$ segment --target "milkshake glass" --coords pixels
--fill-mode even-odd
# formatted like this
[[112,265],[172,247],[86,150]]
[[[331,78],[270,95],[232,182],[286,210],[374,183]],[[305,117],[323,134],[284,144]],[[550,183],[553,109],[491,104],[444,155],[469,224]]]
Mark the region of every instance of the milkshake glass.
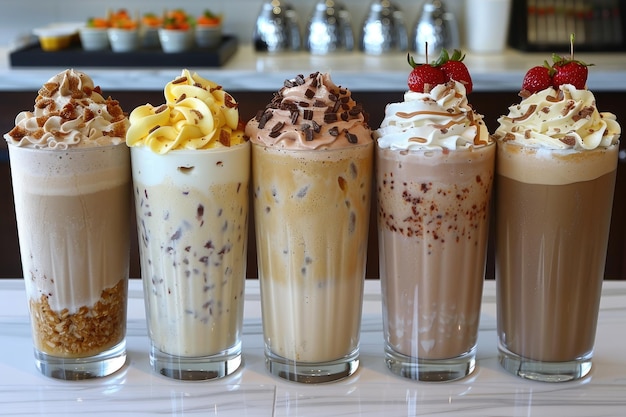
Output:
[[[499,361],[506,370],[521,377],[540,381],[557,382],[582,378],[590,372],[604,271],[618,156],[620,127],[611,113],[598,113],[592,92],[565,85],[560,90],[548,89],[525,98],[520,105],[511,106],[509,115],[501,117],[497,136],[496,263]],[[529,107],[545,110],[535,112],[528,111]],[[549,130],[541,130],[541,126],[549,126]]]
[[467,376],[474,371],[486,259],[490,204],[496,149],[479,114],[468,105],[464,87],[460,83],[450,82],[437,86],[428,93],[406,92],[404,102],[388,104],[381,128],[377,130],[376,171],[378,206],[379,256],[383,303],[383,325],[385,344],[385,362],[393,373],[412,379],[427,381],[451,381]]
[[131,148],[132,172],[147,323],[151,345],[150,362],[155,371],[172,378],[184,380],[202,380],[220,378],[234,373],[242,364],[241,343],[246,262],[249,197],[250,147],[239,127],[237,104],[230,95],[210,81],[184,70],[181,76],[164,87],[167,104],[156,108],[148,104],[139,107],[131,113],[127,142]]
[[102,97],[87,74],[68,70],[50,79],[39,92],[33,112],[22,112],[17,116],[15,128],[5,136],[9,144],[15,206],[22,263],[29,306],[36,366],[43,375],[61,379],[76,380],[107,376],[122,368],[126,361],[126,315],[130,244],[130,166],[129,153],[124,141],[128,120],[116,101]]
[[373,159],[373,141],[362,110],[351,98],[350,92],[335,85],[327,74],[314,73],[307,77],[300,76],[288,81],[269,106],[247,125],[246,132],[252,142],[253,192],[266,364],[270,373],[289,380],[307,383],[334,381],[352,375],[359,366],[359,342],[364,278],[365,274]]

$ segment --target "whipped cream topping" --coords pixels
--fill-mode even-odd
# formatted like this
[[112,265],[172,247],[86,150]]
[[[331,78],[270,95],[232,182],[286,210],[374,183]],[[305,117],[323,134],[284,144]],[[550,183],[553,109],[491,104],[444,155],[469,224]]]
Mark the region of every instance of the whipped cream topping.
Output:
[[421,93],[410,91],[405,93],[403,102],[388,104],[385,109],[385,117],[380,127],[374,134],[377,139],[379,147],[401,150],[422,149],[439,149],[444,148],[450,150],[473,147],[484,146],[492,142],[482,116],[474,111],[467,99],[465,87],[461,83],[453,81],[435,86],[429,93]]
[[368,125],[368,116],[352,97],[350,91],[335,84],[328,73],[315,72],[306,77],[301,74],[290,80],[286,80],[284,85],[274,96],[273,100],[246,125],[246,134],[252,142],[285,149],[327,149],[342,148],[372,141],[371,130]]
[[509,107],[509,115],[498,118],[499,126],[494,135],[495,139],[530,147],[553,149],[589,150],[599,148],[605,148],[617,142],[621,133],[621,129],[614,114],[598,111],[593,93],[588,90],[580,90],[569,84],[564,84],[557,90],[551,87],[523,98],[520,103]]
[[23,111],[16,116],[14,128],[4,136],[8,143],[19,146],[27,147],[57,149],[66,149],[70,147],[90,147],[116,145],[123,142],[129,125],[128,119],[116,100],[102,97],[100,87],[95,87],[91,78],[84,73],[69,68],[49,79],[38,92],[33,111]]
[[238,104],[229,93],[225,92],[221,86],[185,69],[180,77],[166,84],[164,91],[166,103],[157,107],[147,104],[135,108],[130,115],[130,125],[125,142],[130,146],[147,146],[154,152],[161,154],[180,149],[197,150],[233,146],[245,142],[243,126],[240,126]]

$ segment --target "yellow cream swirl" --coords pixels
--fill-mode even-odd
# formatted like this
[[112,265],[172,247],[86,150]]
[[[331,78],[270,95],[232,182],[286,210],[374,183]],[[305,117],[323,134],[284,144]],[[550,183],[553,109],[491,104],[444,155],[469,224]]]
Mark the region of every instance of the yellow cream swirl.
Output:
[[129,116],[130,126],[126,138],[127,146],[147,146],[155,153],[164,154],[172,150],[179,149],[196,150],[238,145],[246,140],[239,118],[238,104],[229,93],[225,92],[220,85],[206,79],[184,68],[180,77],[168,83],[164,88],[165,104],[157,107],[147,104],[135,108]]
[[588,90],[580,90],[569,84],[564,84],[557,91],[551,87],[526,97],[518,104],[509,107],[509,115],[498,118],[499,126],[494,135],[496,139],[513,142],[517,144],[535,148],[589,150],[601,147],[605,148],[617,142],[621,133],[621,129],[613,113],[598,111],[593,93]]

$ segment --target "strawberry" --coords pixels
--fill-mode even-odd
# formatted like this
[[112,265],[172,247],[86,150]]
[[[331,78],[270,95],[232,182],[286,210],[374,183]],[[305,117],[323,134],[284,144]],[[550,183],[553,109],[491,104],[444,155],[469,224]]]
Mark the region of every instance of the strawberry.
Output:
[[436,66],[439,66],[446,76],[446,81],[454,80],[463,84],[464,84],[466,90],[466,94],[470,94],[472,92],[473,86],[472,80],[466,65],[462,62],[465,56],[460,50],[454,50],[454,51],[451,57],[447,50],[443,49],[438,59],[435,63]]
[[408,80],[408,86],[411,91],[423,93],[428,93],[431,89],[437,85],[446,83],[446,79],[445,75],[441,69],[428,63],[420,64],[415,63],[414,59],[407,53],[407,60],[413,69],[409,75]]
[[585,89],[588,75],[588,66],[592,65],[574,59],[574,34],[570,34],[570,58],[565,58],[553,53],[553,67],[555,72],[553,78],[553,86],[558,89],[558,87],[564,84],[571,84],[577,89]]
[[546,62],[543,66],[536,66],[528,70],[522,82],[522,89],[534,94],[547,88],[552,87],[553,83],[553,79],[552,79],[554,72],[553,68]]
[[554,59],[555,62],[553,66],[555,73],[553,77],[553,86],[556,88],[564,84],[571,84],[577,89],[585,89],[588,75],[588,65],[580,61],[565,59],[556,55],[555,54]]

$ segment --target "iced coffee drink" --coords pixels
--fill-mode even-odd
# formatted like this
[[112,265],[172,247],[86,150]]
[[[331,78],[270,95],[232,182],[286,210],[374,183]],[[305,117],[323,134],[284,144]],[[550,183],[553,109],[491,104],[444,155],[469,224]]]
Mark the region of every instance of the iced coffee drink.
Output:
[[117,102],[103,97],[88,75],[77,71],[67,70],[51,78],[39,91],[33,111],[24,111],[17,116],[15,128],[5,135],[9,148],[22,265],[28,298],[37,367],[45,375],[63,379],[83,379],[109,375],[122,367],[126,359],[125,339],[128,271],[129,264],[130,188],[130,163],[128,149],[124,143],[128,120]]
[[335,85],[328,74],[316,73],[288,80],[269,105],[247,124],[246,132],[252,143],[253,194],[266,361],[269,372],[284,378],[301,382],[326,382],[349,376],[357,369],[359,361],[359,335],[366,259],[373,156],[373,143],[365,115],[348,90]]
[[605,263],[618,156],[620,128],[613,114],[598,112],[594,96],[590,91],[565,84],[534,92],[522,91],[523,101],[509,108],[509,115],[499,118],[500,125],[495,134],[498,147],[496,184],[497,188],[496,210],[497,214],[496,255],[499,355],[500,362],[506,370],[523,377],[543,381],[564,381],[583,377],[590,372]]
[[387,104],[384,121],[375,133],[377,138],[376,159],[377,168],[376,181],[378,201],[379,256],[383,301],[385,361],[391,371],[408,378],[429,381],[454,380],[468,375],[474,368],[486,257],[491,192],[494,175],[495,146],[480,115],[468,103],[464,86],[456,81],[448,81],[424,92],[406,91],[403,102]]
[[132,110],[127,142],[131,149],[132,169],[142,275],[151,348],[150,360],[154,371],[176,379],[194,380],[219,378],[235,372],[241,366],[241,340],[246,262],[249,195],[250,147],[244,136],[236,101],[218,85],[184,69],[180,77],[165,85],[166,104],[157,107],[147,104]]

